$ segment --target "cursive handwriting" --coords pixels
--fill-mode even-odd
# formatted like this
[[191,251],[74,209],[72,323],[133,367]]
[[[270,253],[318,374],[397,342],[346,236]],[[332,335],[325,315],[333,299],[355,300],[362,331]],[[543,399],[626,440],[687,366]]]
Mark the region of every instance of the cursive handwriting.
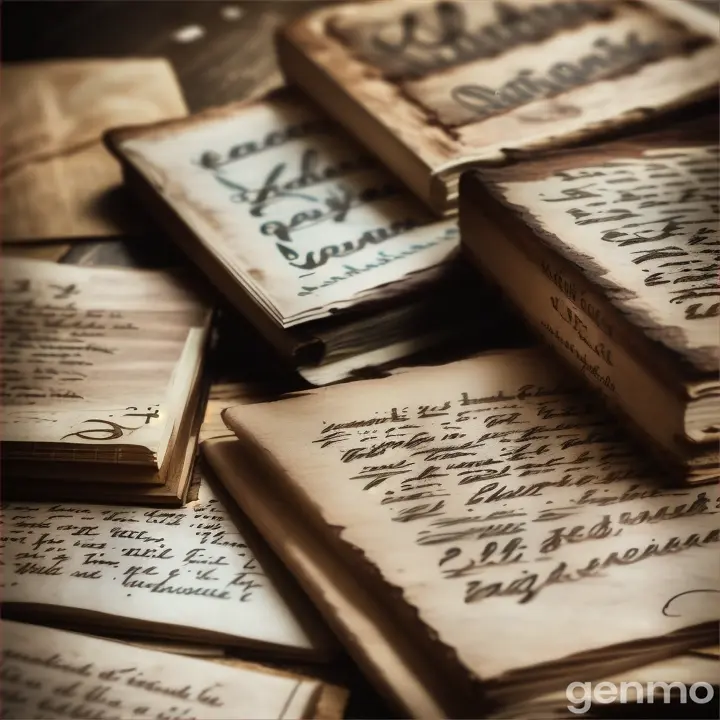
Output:
[[[361,40],[355,49],[385,72],[391,78],[414,77],[475,60],[499,56],[521,45],[538,43],[564,30],[571,29],[596,20],[607,20],[613,16],[612,6],[604,2],[583,2],[576,0],[565,0],[520,7],[510,2],[483,3],[479,13],[470,3],[448,2],[436,2],[425,10],[413,10],[402,14],[396,23],[385,23],[365,41]],[[342,31],[335,29],[335,34],[343,35]]]
[[554,64],[541,74],[532,69],[522,69],[511,80],[496,88],[474,84],[459,85],[450,92],[454,101],[480,118],[485,118],[524,105],[540,98],[554,97],[574,87],[578,87],[611,74],[626,73],[638,66],[658,59],[662,47],[656,42],[644,43],[635,33],[629,32],[621,43],[606,37],[597,38],[593,43],[594,52],[589,53],[573,61],[562,61]]

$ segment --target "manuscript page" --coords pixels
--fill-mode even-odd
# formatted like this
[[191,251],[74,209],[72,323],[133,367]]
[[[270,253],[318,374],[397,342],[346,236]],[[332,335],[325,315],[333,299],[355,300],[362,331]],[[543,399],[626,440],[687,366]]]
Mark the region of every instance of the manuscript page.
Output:
[[330,311],[352,306],[365,299],[406,291],[413,283],[427,280],[457,246],[458,232],[454,222],[432,222],[432,216],[410,193],[334,123],[288,92],[252,105],[229,106],[179,123],[120,134],[113,141],[120,153],[141,171],[205,246],[284,328],[329,315]]
[[153,651],[48,628],[4,621],[2,625],[3,648],[1,695],[4,718],[36,718],[40,717],[97,718],[112,720],[179,718],[193,718],[208,720],[235,720],[239,718],[307,718],[320,686],[316,681],[235,667]]
[[246,523],[231,515],[206,480],[201,481],[199,500],[177,510],[38,503],[6,503],[3,508],[4,522],[1,548],[4,562],[3,597],[6,607],[27,605],[42,606],[44,616],[56,608],[70,609],[79,627],[137,629],[141,623],[152,623],[148,633],[220,644],[263,646],[288,655],[322,655],[329,641],[308,605],[284,575],[284,570],[253,534],[250,544],[245,536]]
[[642,455],[624,443],[624,434],[587,396],[571,386],[551,357],[535,350],[490,354],[442,367],[404,372],[384,380],[361,382],[313,392],[279,402],[231,408],[223,416],[240,437],[265,449],[316,523],[326,523],[379,570],[387,584],[402,589],[403,599],[475,675],[485,680],[619,643],[646,640],[718,619],[719,574],[714,549],[720,539],[717,517],[720,502],[717,485],[695,490],[662,486],[660,476],[642,463]]
[[119,60],[115,59],[11,64],[2,66],[2,79],[4,100],[0,126],[3,160],[1,176],[3,189],[2,218],[2,241],[32,242],[52,239],[114,236],[143,229],[142,223],[123,193],[120,168],[102,145],[102,132],[119,125],[152,122],[187,115],[185,102],[170,64],[165,59]]
[[3,320],[2,435],[3,442],[61,443],[66,446],[141,446],[155,452],[159,466],[173,426],[187,399],[180,393],[200,350],[208,312],[189,288],[168,273],[84,268],[28,260],[6,259],[2,269]]

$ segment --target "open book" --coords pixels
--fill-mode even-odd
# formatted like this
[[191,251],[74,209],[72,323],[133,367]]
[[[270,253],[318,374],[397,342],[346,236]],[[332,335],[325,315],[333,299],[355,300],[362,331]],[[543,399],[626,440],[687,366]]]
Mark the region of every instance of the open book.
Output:
[[375,153],[435,212],[448,213],[456,207],[459,173],[470,164],[500,161],[532,150],[582,141],[714,93],[720,77],[720,51],[717,16],[682,0],[482,0],[386,0],[382,2],[341,4],[321,9],[290,25],[279,35],[279,59],[287,79],[299,86]]
[[463,245],[482,271],[499,285],[549,343],[640,430],[692,483],[718,478],[718,441],[720,437],[720,342],[717,323],[720,316],[718,177],[718,116],[711,117],[646,136],[599,145],[590,150],[558,153],[514,167],[467,174],[462,181],[461,214]]
[[720,579],[714,549],[720,539],[717,486],[699,490],[671,487],[624,439],[623,430],[568,379],[549,353],[526,350],[487,354],[445,366],[401,372],[389,378],[314,391],[276,402],[241,406],[225,411],[224,418],[241,440],[210,440],[203,449],[228,489],[295,574],[369,676],[413,716],[474,717],[565,687],[569,682],[604,677],[676,654],[684,649],[716,641]]
[[444,275],[449,256],[458,248],[458,232],[455,223],[433,221],[431,213],[336,125],[297,95],[283,90],[262,101],[236,104],[202,113],[188,119],[138,128],[118,129],[108,134],[108,145],[122,162],[127,182],[177,242],[233,304],[310,382],[321,384],[345,377],[353,370],[411,354],[452,332],[464,285]]
[[300,659],[310,661],[326,660],[335,647],[316,612],[244,517],[229,507],[202,474],[198,501],[178,509],[119,508],[115,506],[37,503],[6,503],[3,507],[3,536],[0,543],[4,564],[2,587],[4,616],[62,626],[106,636],[152,640],[198,648],[233,648],[247,656],[259,656],[277,660]]
[[4,64],[2,70],[3,101],[0,122],[3,164],[0,172],[3,200],[0,210],[2,221],[1,241],[22,243],[75,238],[96,238],[149,232],[145,218],[133,208],[123,191],[121,172],[101,141],[106,129],[122,124],[144,123],[185,116],[187,112],[183,96],[170,63],[160,58],[82,59]]
[[210,312],[181,277],[159,272],[83,268],[29,260],[5,259],[2,270],[2,372],[3,415],[2,419],[3,489],[6,498],[36,498],[181,504],[187,492],[202,413],[202,362],[209,331]]
[[2,636],[2,683],[0,693],[4,718],[19,720],[30,718],[104,718],[108,720],[143,720],[147,718],[195,718],[199,720],[230,720],[262,718],[285,720],[312,717],[322,689],[322,683],[299,676],[281,675],[250,666],[229,666],[140,648],[63,631],[8,621],[0,625]]

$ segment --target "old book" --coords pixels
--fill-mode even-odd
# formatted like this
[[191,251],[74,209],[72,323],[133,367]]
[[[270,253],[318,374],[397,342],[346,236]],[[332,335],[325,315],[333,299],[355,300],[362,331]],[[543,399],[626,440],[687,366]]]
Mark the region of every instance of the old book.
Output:
[[422,199],[439,214],[456,209],[459,172],[469,165],[497,162],[542,148],[583,141],[714,94],[720,77],[720,52],[717,16],[681,0],[530,0],[484,1],[385,0],[381,2],[335,5],[315,12],[287,27],[279,36],[279,59],[287,79],[298,85],[372,150]]
[[280,675],[253,667],[230,667],[211,662],[148,650],[68,632],[4,620],[2,624],[2,685],[0,691],[4,718],[12,719],[57,717],[68,718],[193,718],[209,720],[236,720],[240,718],[274,718],[285,720],[312,717],[322,689],[322,683],[299,676]]
[[675,129],[598,146],[588,151],[555,153],[517,167],[471,173],[462,180],[461,221],[464,248],[488,276],[496,281],[544,338],[648,438],[692,483],[717,478],[720,402],[718,318],[720,314],[720,291],[717,282],[719,252],[717,117]]
[[2,588],[4,617],[60,626],[111,637],[145,639],[203,651],[207,648],[233,648],[247,656],[314,661],[328,659],[335,646],[315,610],[247,521],[203,475],[198,501],[177,509],[120,508],[116,506],[10,502],[3,505],[3,534],[0,545],[4,561]]
[[449,221],[438,221],[398,182],[337,126],[297,95],[284,91],[258,102],[229,105],[184,120],[140,128],[119,129],[109,133],[108,143],[123,165],[127,183],[189,256],[232,303],[310,382],[321,384],[347,377],[353,370],[408,355],[446,336],[460,325],[458,317],[471,286],[445,273],[450,256],[458,249],[457,226]]
[[73,238],[97,238],[144,232],[148,226],[123,194],[121,172],[102,144],[102,132],[117,125],[153,122],[186,115],[187,109],[175,75],[167,60],[149,59],[73,60],[4,64],[2,69],[3,103],[0,119],[3,163],[0,171],[3,199],[1,209],[3,242],[29,242]]
[[10,498],[182,504],[188,488],[202,410],[204,390],[201,371],[209,333],[210,311],[188,282],[178,275],[160,272],[83,268],[31,260],[5,259],[2,270],[2,384],[3,410],[1,439],[4,497]]
[[641,453],[626,442],[622,428],[569,379],[548,351],[526,350],[486,354],[450,365],[399,372],[390,378],[313,391],[275,402],[246,405],[225,411],[224,418],[240,440],[210,440],[203,449],[231,493],[303,585],[371,679],[410,714],[425,717],[477,717],[562,688],[579,678],[606,677],[716,640],[720,578],[712,549],[720,539],[715,508],[720,499],[717,486],[703,489],[669,487]]

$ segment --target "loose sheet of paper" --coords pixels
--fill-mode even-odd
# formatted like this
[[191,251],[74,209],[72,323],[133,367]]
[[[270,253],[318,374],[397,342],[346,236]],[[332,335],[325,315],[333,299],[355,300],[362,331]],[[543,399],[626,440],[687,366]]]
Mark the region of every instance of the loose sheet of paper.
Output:
[[[546,179],[501,184],[500,189],[508,202],[523,209],[537,220],[543,230],[555,237],[572,253],[586,260],[608,285],[623,291],[607,293],[625,313],[640,319],[649,337],[691,357],[699,349],[713,356],[708,371],[718,368],[718,318],[720,314],[720,289],[716,281],[720,263],[720,212],[718,208],[718,146],[648,150],[641,159],[624,157],[581,168],[558,171]],[[577,306],[584,302],[571,283],[555,282],[565,295],[556,311],[561,318]],[[612,360],[595,351],[605,373],[612,373]],[[600,313],[595,313],[600,331],[612,338],[612,328],[605,327]]]
[[32,63],[14,63],[4,66],[2,74],[4,101],[0,122],[3,162],[2,170],[3,200],[1,209],[3,241],[29,242],[67,238],[116,236],[143,229],[142,217],[137,214],[123,191],[120,167],[102,145],[102,133],[113,127],[158,121],[185,116],[188,111],[170,63],[163,59],[84,60]]
[[21,441],[108,445],[136,445],[159,451],[177,417],[173,414],[186,399],[175,395],[183,373],[177,369],[185,355],[200,337],[208,312],[190,290],[168,274],[155,272],[81,268],[29,260],[7,259],[2,268],[3,374],[1,387],[4,410],[2,422],[2,441]]
[[720,580],[715,551],[720,540],[718,487],[691,489],[662,487],[660,478],[624,440],[624,433],[588,396],[569,386],[567,377],[549,356],[539,351],[516,351],[486,355],[441,367],[400,373],[390,378],[317,391],[280,402],[238,407],[225,412],[225,418],[242,438],[252,437],[272,455],[309,506],[375,565],[389,584],[402,589],[403,597],[473,673],[484,679],[619,643],[652,638],[718,618]]
[[3,508],[4,519],[2,545],[4,568],[2,584],[4,604],[44,605],[51,608],[66,608],[105,615],[94,621],[129,629],[142,620],[164,628],[167,634],[208,642],[208,633],[223,634],[222,644],[281,646],[291,653],[311,654],[321,649],[323,634],[310,634],[311,626],[294,615],[309,610],[295,594],[283,596],[284,587],[276,584],[283,572],[266,552],[258,559],[244,537],[241,529],[207,483],[203,481],[198,502],[177,510],[38,503],[7,503]]
[[165,199],[236,278],[258,296],[258,300],[285,328],[330,314],[330,310],[350,306],[387,283],[395,283],[438,267],[458,245],[458,230],[452,221],[432,222],[431,214],[366,152],[330,121],[299,101],[287,97],[229,110],[177,127],[122,141],[122,151],[153,182]]
[[3,719],[60,717],[67,718],[95,718],[99,720],[185,720],[191,718],[210,720],[236,720],[240,718],[306,718],[319,688],[319,683],[301,678],[284,677],[247,668],[230,667],[42,627],[4,621],[2,625],[2,662],[0,692]]

